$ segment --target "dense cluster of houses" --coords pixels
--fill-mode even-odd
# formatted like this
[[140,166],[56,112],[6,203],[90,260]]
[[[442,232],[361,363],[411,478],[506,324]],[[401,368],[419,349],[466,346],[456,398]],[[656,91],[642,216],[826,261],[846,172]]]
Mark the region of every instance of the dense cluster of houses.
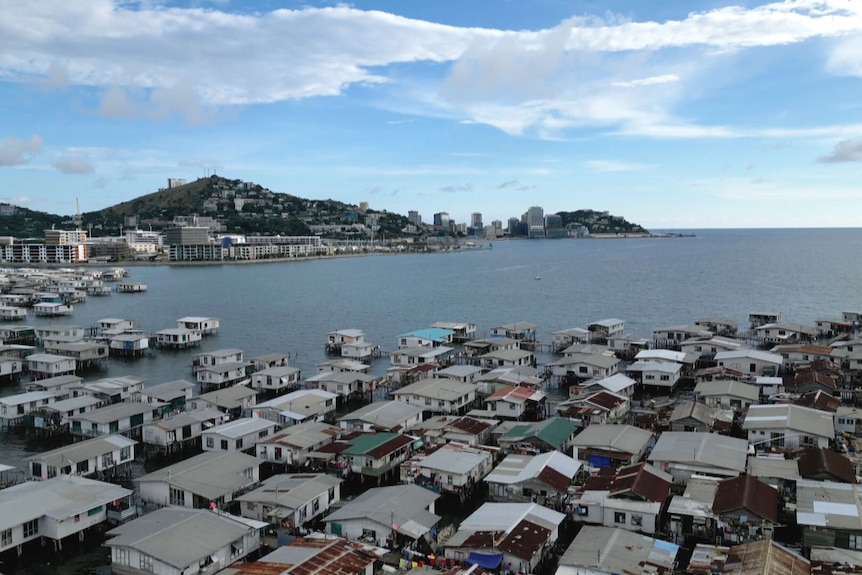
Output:
[[[396,336],[384,377],[371,372],[382,353],[358,328],[326,333],[327,360],[305,375],[278,352],[246,359],[242,349],[231,348],[194,354],[194,381],[149,382],[135,376],[83,379],[70,344],[135,333],[135,321],[107,318],[93,328],[57,325],[34,329],[31,343],[3,343],[3,362],[20,361],[21,392],[0,397],[0,429],[74,437],[68,445],[28,456],[25,482],[9,481],[9,466],[0,469],[0,554],[23,555],[50,540],[58,549],[67,538],[105,529],[113,572],[129,574],[358,573],[391,572],[612,574],[617,573],[837,573],[862,571],[862,496],[857,488],[862,461],[855,456],[862,415],[855,406],[857,377],[862,370],[862,341],[855,337],[862,313],[844,313],[841,320],[819,321],[812,327],[781,322],[780,313],[756,312],[742,333],[732,319],[712,318],[658,329],[648,338],[627,333],[624,320],[611,318],[551,334],[552,343],[543,345],[536,324],[520,322],[491,327],[483,338],[472,323],[443,322]],[[110,482],[143,453],[192,454],[133,479],[134,490]],[[197,341],[220,328],[217,318],[185,317],[168,335]]]

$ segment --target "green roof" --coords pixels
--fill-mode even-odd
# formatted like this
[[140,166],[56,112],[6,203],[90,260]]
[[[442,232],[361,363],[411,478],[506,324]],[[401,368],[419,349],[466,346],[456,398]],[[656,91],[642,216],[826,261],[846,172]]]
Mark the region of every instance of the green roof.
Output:
[[557,448],[564,444],[567,439],[573,434],[576,428],[572,422],[558,417],[555,417],[544,421],[534,423],[518,425],[509,430],[503,437],[507,439],[525,439],[531,437],[535,437],[551,446]]
[[349,455],[363,455],[398,436],[398,433],[392,433],[387,432],[383,433],[364,434],[350,440],[351,446],[342,453]]

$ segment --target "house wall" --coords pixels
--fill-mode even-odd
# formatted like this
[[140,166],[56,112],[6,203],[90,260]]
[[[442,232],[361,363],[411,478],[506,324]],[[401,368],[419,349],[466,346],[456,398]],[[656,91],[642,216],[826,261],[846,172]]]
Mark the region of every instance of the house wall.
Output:
[[[376,541],[381,544],[385,543],[386,538],[390,536],[392,531],[391,526],[382,524],[367,518],[361,518],[359,519],[351,519],[335,523],[341,526],[341,536],[351,540],[357,540],[361,538],[363,534],[363,530],[369,530],[374,532]],[[326,526],[326,533],[334,534],[333,530],[333,522],[327,521]]]
[[769,448],[769,441],[776,433],[783,442],[783,447],[789,449],[798,449],[801,447],[806,447],[813,446],[821,448],[828,448],[830,443],[831,438],[811,436],[801,436],[798,431],[785,428],[783,429],[769,429],[763,430],[754,428],[748,430],[748,438],[749,444],[753,444],[757,450],[765,450]]
[[625,529],[629,531],[642,532],[646,534],[652,534],[656,533],[657,517],[661,505],[655,504],[655,512],[648,512],[644,510],[625,509],[625,501],[621,500],[614,505],[602,507],[602,524],[607,527]]

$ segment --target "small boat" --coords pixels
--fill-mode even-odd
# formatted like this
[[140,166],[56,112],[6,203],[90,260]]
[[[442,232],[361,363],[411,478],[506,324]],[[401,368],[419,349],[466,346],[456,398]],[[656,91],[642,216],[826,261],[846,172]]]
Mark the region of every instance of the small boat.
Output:
[[543,278],[539,275],[537,275],[536,277],[535,275],[535,280],[540,280]]

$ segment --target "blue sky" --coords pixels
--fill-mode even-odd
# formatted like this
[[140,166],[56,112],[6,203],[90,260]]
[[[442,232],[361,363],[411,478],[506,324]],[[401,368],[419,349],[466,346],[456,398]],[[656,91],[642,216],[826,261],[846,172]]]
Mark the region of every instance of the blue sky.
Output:
[[607,210],[651,228],[858,226],[862,205],[862,2],[851,0],[757,2],[590,0],[464,0],[457,2],[358,1],[350,4],[280,0],[238,1],[0,0],[0,201],[60,214],[96,210],[157,190],[170,177],[194,179],[209,172],[259,183],[272,190],[315,199],[330,198],[405,214],[414,208],[429,222],[434,212],[445,211],[461,223],[477,210],[486,222],[520,215],[535,204],[550,212],[587,208]]

